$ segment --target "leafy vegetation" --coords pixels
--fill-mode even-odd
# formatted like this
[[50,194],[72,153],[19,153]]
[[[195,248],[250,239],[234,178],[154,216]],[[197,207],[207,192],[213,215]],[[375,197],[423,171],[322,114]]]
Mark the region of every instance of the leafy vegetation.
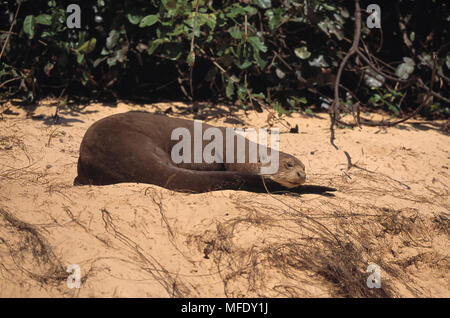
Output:
[[[350,47],[354,29],[353,1],[310,0],[306,1],[270,0],[213,1],[209,0],[126,0],[122,1],[100,0],[80,1],[22,0],[15,19],[19,1],[4,1],[0,2],[4,9],[0,11],[0,42],[5,48],[0,69],[0,92],[3,100],[17,98],[30,102],[50,94],[104,99],[121,97],[126,98],[209,100],[230,101],[248,107],[273,106],[280,114],[305,108],[311,113],[310,105],[327,106],[322,102],[333,96],[334,75],[343,57]],[[417,96],[424,93],[424,88],[416,85],[414,78],[421,77],[426,84],[433,68],[432,53],[437,52],[437,67],[439,80],[445,84],[435,85],[434,89],[444,100],[436,98],[423,110],[427,114],[449,115],[450,111],[447,103],[450,56],[448,52],[448,4],[439,1],[419,2],[403,0],[381,4],[381,25],[384,33],[366,26],[367,13],[363,14],[362,38],[368,52],[372,52],[380,59],[399,79],[410,80],[407,85],[397,85],[363,67],[358,59],[347,64],[341,84],[356,94],[367,109],[384,109],[396,115],[417,106]],[[70,13],[65,11],[70,3],[78,3],[81,8],[81,28],[69,29],[66,23]],[[371,1],[361,1],[361,7],[365,9]],[[8,31],[13,20],[15,24],[9,36]]]

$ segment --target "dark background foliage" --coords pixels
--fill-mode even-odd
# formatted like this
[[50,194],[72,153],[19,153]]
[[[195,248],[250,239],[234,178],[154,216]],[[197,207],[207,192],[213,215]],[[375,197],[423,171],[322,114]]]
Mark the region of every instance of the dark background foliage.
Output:
[[[161,99],[195,101],[230,102],[257,109],[268,104],[281,114],[292,111],[312,111],[329,108],[333,94],[333,85],[340,62],[351,46],[354,32],[354,2],[319,0],[298,1],[260,0],[223,1],[203,0],[125,0],[121,1],[99,0],[77,1],[23,0],[14,20],[19,1],[0,1],[0,32],[1,48],[6,44],[1,60],[0,75],[0,92],[2,102],[15,98],[30,103],[46,96],[63,96],[81,101],[94,99],[107,100],[119,98],[149,101]],[[433,64],[432,53],[437,55],[437,76],[433,89],[437,94],[423,110],[422,115],[436,117],[449,116],[448,87],[450,63],[448,30],[450,18],[447,1],[425,1],[401,0],[377,2],[381,9],[381,29],[367,27],[366,20],[369,15],[365,10],[372,1],[361,1],[362,15],[362,44],[367,54],[385,69],[409,81],[405,84],[378,77],[358,58],[352,58],[346,65],[341,84],[354,95],[347,95],[341,90],[343,107],[350,107],[357,97],[367,110],[383,109],[398,117],[417,108],[426,92],[426,87],[416,84],[419,77],[426,84],[430,81]],[[71,2],[81,6],[81,29],[68,29],[66,22],[69,15],[65,10]],[[13,21],[16,21],[8,40],[8,31]]]

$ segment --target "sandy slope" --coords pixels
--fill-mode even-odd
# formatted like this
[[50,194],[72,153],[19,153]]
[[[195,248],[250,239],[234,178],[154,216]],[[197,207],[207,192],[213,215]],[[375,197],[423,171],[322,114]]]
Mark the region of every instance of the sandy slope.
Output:
[[[72,183],[75,176],[79,145],[86,129],[95,121],[110,114],[139,109],[151,112],[168,110],[169,104],[145,105],[118,104],[112,106],[90,105],[77,112],[62,108],[58,124],[51,117],[56,107],[44,103],[27,116],[23,110],[5,104],[0,113],[9,107],[0,121],[0,297],[54,296],[73,297],[239,297],[410,296],[450,297],[449,254],[449,230],[450,140],[437,123],[403,124],[395,128],[338,129],[336,143],[340,149],[336,150],[329,143],[329,120],[325,114],[314,118],[297,115],[273,122],[281,130],[280,149],[299,157],[306,165],[309,184],[331,186],[338,189],[334,196],[317,195],[258,194],[241,191],[223,191],[201,194],[176,193],[156,186],[141,184],[125,184],[97,187],[74,187]],[[202,113],[210,124],[245,127],[267,127],[268,113],[238,111],[229,113],[215,109],[204,109]],[[66,267],[75,263],[81,268],[82,284],[80,289],[68,289]],[[366,267],[373,263],[380,266],[382,289],[368,289]],[[183,104],[173,104],[171,116],[189,117]],[[289,125],[299,125],[299,134],[289,133]]]

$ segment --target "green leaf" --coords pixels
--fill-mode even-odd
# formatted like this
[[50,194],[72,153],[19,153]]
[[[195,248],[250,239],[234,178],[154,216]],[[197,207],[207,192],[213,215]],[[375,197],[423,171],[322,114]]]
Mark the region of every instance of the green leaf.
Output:
[[265,99],[265,97],[264,93],[254,93],[256,94],[251,94],[252,99],[253,98],[256,98]]
[[251,6],[247,6],[243,8],[248,14],[250,16],[255,15],[258,11],[257,9]]
[[233,75],[232,74],[231,78],[230,78],[233,83],[239,83],[239,78],[237,76]]
[[295,96],[291,96],[291,97],[295,102],[297,104],[301,103],[302,104],[306,104],[307,102],[307,101],[306,97],[300,97],[300,98]]
[[205,22],[211,30],[214,30],[215,27],[217,22],[217,19],[215,14],[201,14],[201,20]]
[[307,115],[314,116],[314,111],[313,113],[312,109],[308,108],[304,110],[306,111],[305,112]]
[[397,115],[401,114],[400,113],[400,112],[397,106],[387,101],[385,101],[386,103],[393,112]]
[[126,59],[127,54],[128,50],[128,46],[125,45],[125,46],[114,52],[113,56],[107,58],[107,63],[109,67],[116,65],[117,62],[123,63]]
[[277,76],[279,79],[283,79],[285,76],[286,75],[281,69],[277,68],[276,68],[275,72]]
[[244,85],[239,85],[238,90],[238,94],[241,99],[244,99],[248,93],[248,88]]
[[139,26],[139,27],[143,28],[144,27],[152,26],[154,24],[159,21],[159,19],[158,15],[147,15],[140,21]]
[[55,35],[55,32],[43,31],[41,35],[41,38],[52,37]]
[[264,60],[260,57],[259,52],[255,50],[254,54],[254,58],[256,61],[260,69],[261,70],[262,70],[267,66],[268,62]]
[[329,66],[327,62],[325,60],[323,55],[319,55],[319,56],[311,61],[308,61],[308,63],[310,66],[321,67],[327,67]]
[[340,12],[342,17],[345,18],[349,18],[350,15],[349,14],[348,10],[345,8],[340,8]]
[[97,58],[93,63],[94,68],[95,68],[102,62],[106,59],[108,58],[105,56],[103,57]]
[[138,15],[134,15],[129,13],[129,14],[126,15],[127,18],[130,23],[135,24],[135,25],[140,23],[143,17]]
[[192,8],[194,8],[195,9],[198,4],[199,7],[199,11],[201,8],[201,7],[205,5],[205,1],[203,0],[192,0]]
[[108,57],[107,59],[107,63],[109,67],[111,67],[115,65],[116,65],[117,61],[117,56],[113,55],[115,56]]
[[77,62],[78,64],[82,64],[84,57],[84,55],[78,52],[77,53]]
[[326,4],[327,3],[322,3],[321,6],[325,8],[325,9],[329,11],[333,11],[337,9],[334,7],[334,6]]
[[247,39],[250,44],[256,49],[254,50],[258,50],[264,52],[268,51],[267,50],[267,47],[261,41],[257,36],[252,36]]
[[424,52],[419,56],[420,64],[421,65],[427,65],[432,68],[433,66],[433,60],[430,54]]
[[107,55],[111,54],[110,53],[109,49],[108,51],[105,47],[103,47],[101,53],[100,54],[104,56]]
[[29,39],[31,39],[34,37],[35,31],[35,19],[33,15],[29,15],[24,19],[23,28],[24,32],[27,34],[28,34]]
[[81,73],[81,82],[83,86],[87,86],[85,85],[88,84],[89,80],[88,75],[87,77],[86,73],[82,72],[84,73]]
[[189,53],[187,57],[186,61],[190,68],[191,67],[194,65],[195,61],[195,51],[194,53],[193,51]]
[[167,35],[172,36],[177,36],[181,34],[184,34],[185,32],[185,26],[182,24],[177,24],[175,28],[174,28],[172,32],[167,33]]
[[122,63],[123,62],[126,60],[128,50],[128,46],[126,45],[123,46],[123,47],[116,51],[115,52],[116,57],[117,55],[117,60]]
[[169,42],[170,40],[166,38],[162,38],[164,39],[157,39],[153,41],[149,44],[149,48],[147,49],[147,53],[150,55],[152,55],[155,50],[162,44],[166,42]]
[[91,52],[95,49],[96,43],[96,38],[91,38],[91,39],[85,42],[78,48],[75,51],[79,53],[87,54]]
[[26,98],[27,101],[31,101],[30,102],[34,100],[34,97],[33,90],[29,90],[31,91],[28,91]]
[[230,12],[226,14],[227,17],[232,19],[238,16],[239,15],[245,15],[246,13],[246,12],[242,7],[238,6],[237,7],[233,7],[230,11]]
[[254,0],[254,3],[261,8],[264,9],[270,8],[272,6],[271,1],[272,0]]
[[246,59],[246,60],[243,61],[245,62],[240,63],[240,61],[235,61],[235,64],[239,67],[237,68],[244,69],[245,69],[251,66],[252,64],[252,62]]
[[414,62],[411,58],[405,57],[403,59],[404,62],[399,65],[396,70],[395,73],[398,77],[405,80],[409,78],[409,75],[413,73],[415,67],[415,63]]
[[120,35],[120,34],[116,29],[115,31],[114,29],[110,31],[108,36],[106,40],[106,48],[108,49],[112,49],[117,43],[119,39]]
[[240,29],[237,25],[234,26],[228,29],[228,31],[233,38],[236,39],[242,39],[242,33]]
[[269,24],[268,22],[269,28],[269,29],[273,31],[282,21],[282,10],[278,8],[272,10],[271,9],[266,11],[265,14],[269,19]]
[[288,113],[289,112],[285,110],[282,106],[278,100],[276,100],[273,102],[273,106],[274,110],[278,112],[278,116],[280,117],[284,114]]
[[52,16],[48,14],[42,14],[40,15],[35,17],[35,22],[39,24],[46,25],[51,25],[52,23]]
[[169,10],[175,10],[177,6],[177,0],[163,0],[162,2],[165,8]]
[[306,59],[310,57],[311,55],[311,54],[308,50],[306,46],[302,46],[304,47],[296,48],[294,51],[295,55],[301,59]]
[[231,99],[234,94],[234,85],[232,80],[228,80],[227,86],[226,89],[226,96],[229,98],[227,99]]

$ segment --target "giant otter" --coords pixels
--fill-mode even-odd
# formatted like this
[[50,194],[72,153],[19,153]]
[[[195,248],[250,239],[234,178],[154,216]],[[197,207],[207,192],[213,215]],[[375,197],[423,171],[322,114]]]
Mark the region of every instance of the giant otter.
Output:
[[[227,189],[258,191],[264,190],[266,185],[269,189],[290,188],[297,187],[305,182],[306,177],[304,165],[300,160],[286,153],[279,152],[279,168],[274,174],[261,174],[261,167],[269,165],[258,160],[253,163],[249,161],[249,146],[252,142],[245,138],[245,163],[233,162],[227,163],[227,151],[224,147],[222,162],[207,162],[203,159],[198,163],[175,163],[171,158],[172,148],[180,141],[171,139],[174,128],[186,128],[190,133],[194,133],[194,121],[141,112],[129,112],[106,117],[96,122],[87,130],[81,144],[78,162],[78,175],[74,183],[80,185],[104,185],[125,182],[135,182],[153,184],[177,191],[196,192],[202,192]],[[202,123],[202,133],[213,126]],[[226,136],[224,127],[216,127]],[[223,147],[227,144],[228,135],[224,140]],[[203,141],[203,148],[211,141]],[[236,134],[230,136],[235,139]]]

